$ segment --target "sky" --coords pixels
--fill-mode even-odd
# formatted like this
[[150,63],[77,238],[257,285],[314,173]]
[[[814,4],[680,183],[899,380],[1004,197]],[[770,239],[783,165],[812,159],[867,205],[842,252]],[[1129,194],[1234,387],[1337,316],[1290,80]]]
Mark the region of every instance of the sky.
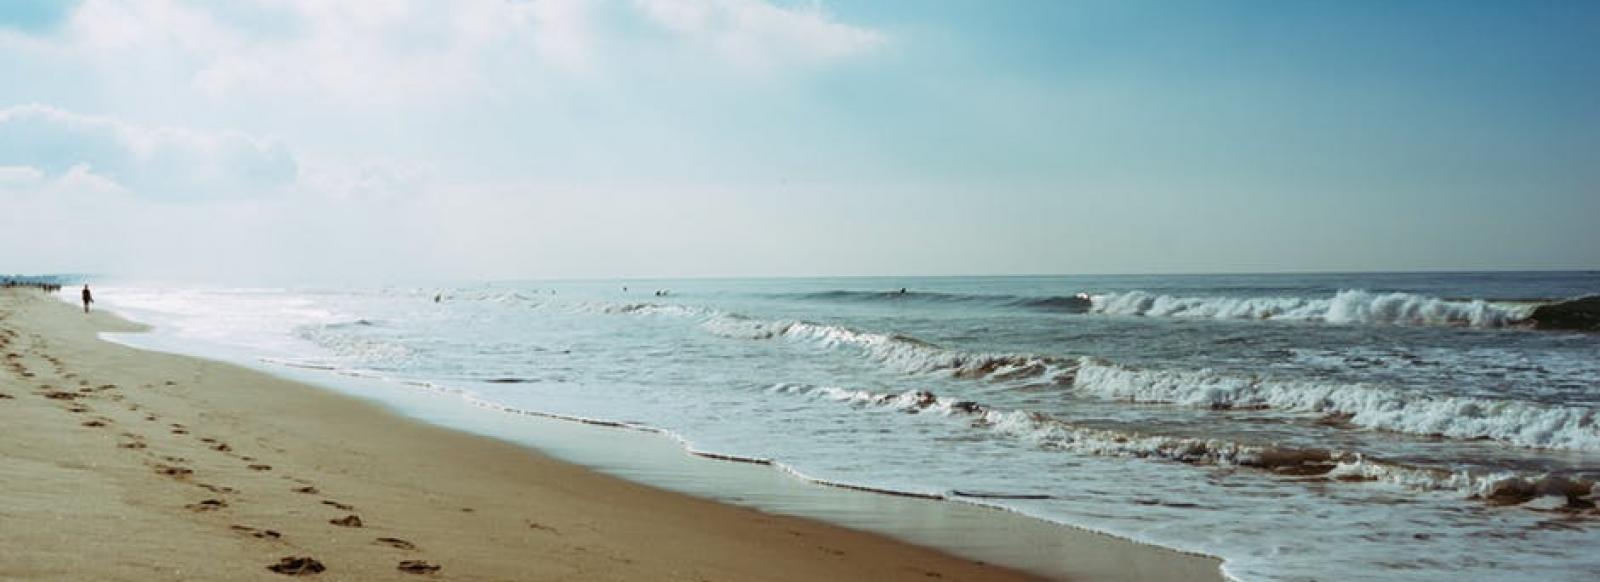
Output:
[[78,272],[219,282],[470,280],[549,278],[1439,270],[1600,268],[1600,2],[1249,2],[833,0],[236,0],[7,0],[0,13],[0,272]]

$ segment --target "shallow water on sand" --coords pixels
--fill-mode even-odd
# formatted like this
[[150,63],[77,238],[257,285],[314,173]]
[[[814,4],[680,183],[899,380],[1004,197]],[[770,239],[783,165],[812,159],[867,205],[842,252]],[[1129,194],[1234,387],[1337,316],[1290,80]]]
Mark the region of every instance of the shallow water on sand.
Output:
[[1034,516],[1224,558],[1226,572],[1241,579],[1588,579],[1600,572],[1592,494],[1600,467],[1600,334],[1533,330],[1525,320],[1536,304],[1600,292],[1600,273],[1452,274],[726,280],[529,283],[422,289],[238,289],[105,286],[96,293],[106,305],[155,325],[172,342],[290,366],[387,379],[398,390],[432,389],[496,408],[651,427],[679,439],[692,451],[774,464],[802,479],[1001,506]]

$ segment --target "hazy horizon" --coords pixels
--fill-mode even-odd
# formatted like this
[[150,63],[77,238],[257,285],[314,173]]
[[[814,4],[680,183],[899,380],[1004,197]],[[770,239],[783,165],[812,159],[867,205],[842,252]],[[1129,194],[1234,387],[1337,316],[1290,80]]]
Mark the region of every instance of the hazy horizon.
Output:
[[23,0],[0,10],[0,273],[87,272],[127,278],[224,282],[621,279],[766,277],[1595,270],[1600,257],[1600,6],[1587,3],[1416,2],[1404,4],[1077,2],[1007,4],[745,0],[246,1],[221,5],[180,0]]

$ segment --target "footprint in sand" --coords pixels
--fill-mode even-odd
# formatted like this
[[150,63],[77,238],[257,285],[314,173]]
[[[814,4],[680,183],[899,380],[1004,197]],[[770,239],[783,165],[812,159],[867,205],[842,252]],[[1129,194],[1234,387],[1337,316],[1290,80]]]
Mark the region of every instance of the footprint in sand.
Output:
[[247,466],[248,469],[258,471],[268,471],[272,469],[272,465],[262,464],[252,464]]
[[282,534],[274,530],[258,528],[236,524],[229,526],[231,530],[262,539],[281,539]]
[[223,452],[231,452],[232,450],[231,446],[225,443],[219,442],[216,438],[205,437],[198,440],[209,445],[212,450]]
[[4,393],[0,393],[0,400],[5,400],[14,399],[14,397],[13,397],[8,394]]
[[185,505],[185,508],[195,512],[200,512],[213,511],[227,507],[228,505],[225,501],[218,499],[207,499],[197,503]]
[[138,450],[147,448],[148,444],[138,441],[131,441],[117,444],[118,448]]
[[234,488],[226,486],[220,486],[203,483],[197,483],[196,486],[200,488],[205,489],[214,493],[225,494],[231,494],[236,493],[239,491]]
[[291,490],[298,493],[309,494],[315,494],[320,492],[315,486],[307,486],[299,487]]
[[397,569],[401,571],[413,574],[429,574],[434,573],[440,570],[441,566],[431,564],[425,561],[419,560],[405,560],[398,563]]
[[554,527],[530,520],[528,520],[527,523],[531,529],[541,530],[556,534],[560,532]]
[[353,511],[354,507],[351,505],[331,500],[323,500],[322,504],[331,506],[344,511]]
[[88,427],[105,427],[107,423],[100,420],[90,420],[81,423],[81,426]]
[[389,537],[376,538],[375,542],[381,544],[389,546],[394,548],[408,551],[417,549],[416,545],[404,539]]
[[193,470],[184,467],[180,467],[158,464],[154,466],[155,473],[179,479],[184,479],[193,474]]
[[358,528],[363,527],[363,523],[360,517],[354,514],[350,514],[343,518],[329,520],[330,524],[346,527],[351,527]]
[[277,564],[270,565],[266,568],[277,573],[296,576],[316,574],[326,570],[325,566],[314,558],[308,557],[287,556],[280,559]]

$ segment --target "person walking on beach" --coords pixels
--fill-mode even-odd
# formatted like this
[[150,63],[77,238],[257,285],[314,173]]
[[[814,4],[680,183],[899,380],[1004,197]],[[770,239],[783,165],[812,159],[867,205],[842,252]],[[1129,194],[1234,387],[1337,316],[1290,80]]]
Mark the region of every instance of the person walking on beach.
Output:
[[90,309],[90,305],[93,301],[92,295],[88,285],[84,285],[81,295],[85,313],[89,313]]

